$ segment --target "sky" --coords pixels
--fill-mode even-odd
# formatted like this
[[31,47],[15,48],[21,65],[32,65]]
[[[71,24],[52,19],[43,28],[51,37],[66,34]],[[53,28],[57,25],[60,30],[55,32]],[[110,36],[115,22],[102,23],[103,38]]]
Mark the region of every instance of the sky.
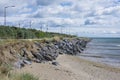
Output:
[[21,28],[22,27],[29,28],[31,23],[32,28],[37,29],[41,29],[41,25],[44,31],[46,31],[48,26],[48,31],[53,32],[59,32],[68,34],[72,34],[80,36],[95,37],[120,37],[120,0],[0,0],[0,25],[3,25],[4,23],[4,8],[8,6],[16,6],[14,7],[8,7],[6,10],[6,15],[7,25],[19,27],[19,23]]

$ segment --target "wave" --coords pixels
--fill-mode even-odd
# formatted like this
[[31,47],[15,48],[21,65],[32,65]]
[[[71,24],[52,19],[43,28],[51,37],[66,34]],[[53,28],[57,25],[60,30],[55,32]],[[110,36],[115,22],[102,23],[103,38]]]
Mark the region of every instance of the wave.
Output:
[[116,45],[119,47],[120,47],[120,45]]

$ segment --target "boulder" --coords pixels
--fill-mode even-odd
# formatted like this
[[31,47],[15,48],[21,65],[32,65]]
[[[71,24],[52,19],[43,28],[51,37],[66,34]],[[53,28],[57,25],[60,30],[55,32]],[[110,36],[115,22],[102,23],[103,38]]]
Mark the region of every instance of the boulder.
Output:
[[32,64],[32,62],[27,60],[23,60],[24,63],[30,65]]
[[[27,50],[27,49],[28,48],[24,47],[20,49],[21,51],[21,52],[20,56],[24,58],[20,60],[18,60],[17,63],[16,61],[14,65],[16,66],[14,67],[20,68],[24,66],[26,64],[30,65],[32,64],[31,60],[32,61],[39,63],[46,61],[52,61],[52,64],[56,66],[60,63],[57,62],[52,60],[56,60],[56,59],[59,55],[60,54],[76,55],[81,53],[84,49],[86,47],[87,41],[86,41],[79,39],[65,39],[58,41],[54,42],[46,41],[44,43],[36,42],[38,41],[34,42],[34,44],[30,46],[32,46],[31,50]],[[9,53],[13,54],[16,52],[12,51]]]
[[52,65],[58,66],[60,64],[58,62],[54,61],[53,60]]
[[14,63],[14,67],[20,69],[23,67],[24,67],[24,63],[23,60],[18,60],[18,61]]

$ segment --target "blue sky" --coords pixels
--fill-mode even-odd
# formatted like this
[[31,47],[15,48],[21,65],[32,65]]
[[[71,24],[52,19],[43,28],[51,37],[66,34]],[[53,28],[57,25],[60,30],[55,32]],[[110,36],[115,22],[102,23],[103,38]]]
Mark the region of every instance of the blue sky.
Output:
[[12,8],[12,7],[7,8],[7,25],[11,25],[18,26],[19,22],[21,25],[21,27],[25,27],[28,28],[29,26],[30,21],[32,21],[32,27],[36,29],[40,29],[40,26],[43,26],[43,30],[46,30],[46,26],[48,26],[49,31],[54,32],[61,32],[61,26],[62,28],[62,32],[69,34],[75,34],[81,36],[89,36],[108,37],[120,37],[120,0],[18,0],[0,0],[0,24],[3,25],[4,17],[3,19],[4,13],[4,7],[6,6],[10,6],[14,5],[16,7]]

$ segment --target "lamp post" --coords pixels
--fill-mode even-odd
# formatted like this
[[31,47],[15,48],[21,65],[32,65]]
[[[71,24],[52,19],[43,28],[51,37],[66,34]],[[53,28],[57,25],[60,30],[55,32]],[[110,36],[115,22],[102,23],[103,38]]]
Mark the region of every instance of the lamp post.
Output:
[[14,6],[8,6],[4,7],[4,26],[6,26],[6,9],[10,7],[16,7]]

